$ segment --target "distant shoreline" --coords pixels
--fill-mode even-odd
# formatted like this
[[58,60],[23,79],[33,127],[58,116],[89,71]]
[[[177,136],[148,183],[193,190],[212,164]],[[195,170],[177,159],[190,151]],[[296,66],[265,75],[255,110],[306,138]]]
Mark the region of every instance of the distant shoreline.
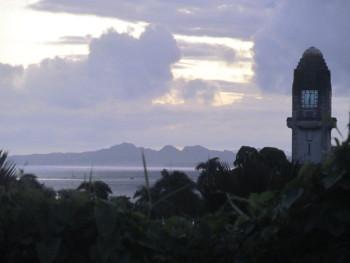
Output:
[[[25,171],[27,167],[31,170],[68,170],[84,170],[91,171],[89,170],[95,171],[93,170],[100,171],[143,171],[144,168],[141,166],[135,166],[113,165],[71,165],[33,165],[27,164],[29,165],[17,165],[16,167]],[[187,166],[147,166],[147,170],[152,171],[161,171],[164,169],[172,171],[174,170],[187,171],[196,171],[195,167]]]
[[[108,184],[111,188],[114,195],[124,195],[130,197],[132,197],[139,187],[145,184],[145,180],[143,167],[139,166],[106,166],[68,165],[18,165],[17,168],[22,169],[25,174],[34,174],[39,182],[58,191],[64,189],[76,189],[82,182],[90,180],[95,181],[102,181]],[[170,171],[180,171],[185,173],[194,181],[199,177],[199,172],[193,167],[175,167],[152,166],[148,167],[147,166],[149,179],[151,184],[157,181],[161,176],[161,172],[164,168]]]

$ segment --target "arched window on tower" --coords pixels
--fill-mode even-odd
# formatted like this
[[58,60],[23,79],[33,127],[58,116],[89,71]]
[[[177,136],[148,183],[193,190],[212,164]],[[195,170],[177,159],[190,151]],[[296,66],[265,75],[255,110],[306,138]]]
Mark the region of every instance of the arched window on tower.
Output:
[[301,99],[301,107],[305,109],[314,109],[318,107],[318,91],[316,90],[302,90]]

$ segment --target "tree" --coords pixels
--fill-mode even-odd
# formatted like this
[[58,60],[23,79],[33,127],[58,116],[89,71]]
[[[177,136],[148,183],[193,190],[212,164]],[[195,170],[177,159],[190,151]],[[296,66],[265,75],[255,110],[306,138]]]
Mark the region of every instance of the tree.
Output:
[[[161,178],[150,188],[150,192],[152,201],[151,213],[154,218],[161,218],[173,216],[198,217],[202,212],[202,201],[198,193],[196,193],[196,185],[185,173],[177,171],[169,172],[166,170],[161,171]],[[136,207],[143,209],[147,209],[148,200],[147,189],[143,186],[135,193],[134,198],[136,201]]]
[[242,146],[238,152],[235,159],[234,164],[236,166],[233,170],[234,180],[233,193],[239,196],[247,197],[252,193],[259,193],[267,190],[269,182],[270,176],[270,170],[268,164],[265,163],[259,151],[252,147],[246,146]]
[[10,185],[16,182],[16,169],[14,164],[8,161],[7,156],[8,158],[8,153],[1,150],[0,151],[0,186],[2,186],[7,190],[9,189]]
[[200,175],[197,181],[197,185],[206,202],[208,211],[215,211],[221,207],[227,202],[227,198],[226,194],[233,194],[242,197],[247,197],[253,193],[260,193],[266,191],[272,191],[280,189],[297,174],[297,166],[289,162],[283,151],[276,148],[266,147],[259,151],[252,147],[246,146],[242,146],[238,152],[234,162],[235,168],[231,170],[228,165],[221,163],[218,158],[214,158],[210,159],[206,162],[200,163],[196,169],[200,171]]
[[218,209],[223,206],[226,202],[226,197],[225,193],[230,192],[232,184],[232,174],[229,166],[219,161],[219,158],[213,158],[205,162],[198,164],[196,169],[201,172],[197,180],[197,186],[203,197],[206,203],[206,209],[210,211],[214,211]]
[[112,192],[111,188],[105,183],[101,181],[92,181],[94,182],[88,181],[90,182],[84,182],[79,185],[77,189],[78,190],[86,191],[95,197],[103,199],[108,199],[108,196],[113,193]]
[[239,150],[236,155],[236,160],[235,158],[234,164],[235,166],[240,168],[244,168],[249,165],[252,161],[255,161],[259,159],[259,153],[255,148],[248,146],[242,146]]
[[33,174],[25,174],[25,173],[21,175],[18,181],[20,185],[25,185],[25,187],[30,187],[38,189],[42,189],[44,187],[43,184],[39,183],[36,176]]
[[270,190],[274,190],[281,189],[285,184],[296,176],[299,169],[299,164],[290,162],[283,151],[276,148],[270,147],[265,147],[259,151],[262,160],[267,166],[269,170],[269,178],[267,188]]

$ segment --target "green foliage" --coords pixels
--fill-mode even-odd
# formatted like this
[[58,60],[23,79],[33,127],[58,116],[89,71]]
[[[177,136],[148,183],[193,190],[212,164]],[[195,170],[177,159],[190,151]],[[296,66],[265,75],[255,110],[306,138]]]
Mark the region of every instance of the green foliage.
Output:
[[166,169],[161,172],[161,179],[156,182],[148,191],[146,186],[141,188],[134,195],[136,206],[140,209],[146,211],[148,208],[150,198],[152,199],[151,214],[153,218],[161,218],[174,216],[197,217],[203,212],[203,206],[201,198],[196,192],[196,185],[185,173],[176,171],[172,172],[168,172]]
[[93,197],[95,198],[108,199],[108,196],[113,193],[112,192],[111,188],[105,183],[101,181],[91,181],[87,182],[84,182],[80,184],[77,189],[78,190],[84,191],[88,193]]
[[7,191],[8,189],[15,180],[16,182],[16,174],[15,165],[7,161],[7,153],[1,150],[0,151],[0,187],[4,187]]
[[[242,150],[236,160],[236,167],[232,169],[220,163],[218,159],[212,159],[197,166],[201,173],[201,178],[196,186],[184,173],[163,171],[161,179],[147,189],[140,189],[136,196],[136,203],[132,203],[127,197],[110,197],[108,189],[105,185],[91,181],[75,190],[63,190],[56,192],[41,185],[33,175],[21,175],[17,180],[14,168],[6,162],[6,156],[1,155],[0,181],[0,262],[78,263],[83,262],[234,262],[274,262],[278,263],[311,262],[350,262],[350,168],[348,160],[350,153],[350,143],[346,141],[335,148],[331,156],[321,165],[305,164],[298,173],[296,167],[289,163],[281,152],[271,147],[258,151],[248,147]],[[197,191],[197,186],[206,201],[219,193],[224,199],[224,208],[203,211],[203,201]],[[261,180],[263,188],[247,184],[252,179]],[[151,217],[148,217],[148,199],[152,197]]]
[[244,167],[248,166],[251,161],[259,159],[259,154],[257,150],[255,148],[247,146],[242,146],[237,153],[236,158],[235,162],[234,160],[234,165],[238,167]]
[[[217,158],[213,158],[204,163],[200,163],[197,167],[200,173],[197,183],[199,189],[204,198],[208,210],[213,212],[226,206],[228,201],[226,194],[229,194],[246,198],[253,193],[261,193],[267,191],[275,191],[280,189],[296,176],[298,169],[297,165],[290,163],[283,152],[277,148],[266,147],[259,151],[252,147],[242,146],[238,152],[234,162],[235,168],[231,169],[228,165],[221,163]],[[231,202],[230,207],[235,206]]]
[[219,209],[226,203],[227,199],[225,193],[230,192],[230,186],[233,185],[232,178],[233,180],[232,174],[230,169],[227,165],[220,162],[218,158],[213,158],[205,162],[197,165],[196,169],[200,171],[200,176],[198,177],[197,184],[199,190],[204,198],[207,210],[213,212]]
[[255,218],[264,214],[264,212],[270,212],[264,210],[268,209],[272,205],[275,200],[276,194],[275,192],[267,191],[266,192],[258,193],[254,193],[250,194],[250,195],[247,201],[248,201],[248,210],[250,215]]

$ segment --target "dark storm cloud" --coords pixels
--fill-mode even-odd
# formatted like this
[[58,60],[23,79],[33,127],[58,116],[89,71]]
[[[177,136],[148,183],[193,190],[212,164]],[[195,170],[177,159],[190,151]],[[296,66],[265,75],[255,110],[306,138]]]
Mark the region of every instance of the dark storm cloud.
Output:
[[350,44],[350,1],[346,0],[336,0],[332,1],[322,0],[309,0],[305,1],[284,1],[275,11],[272,15],[270,21],[264,25],[260,32],[254,38],[255,46],[256,74],[258,83],[261,88],[266,91],[287,93],[291,92],[293,70],[296,66],[304,50],[311,46],[315,46],[321,50],[332,73],[332,79],[335,95],[349,95],[350,71],[350,54],[349,50]]
[[139,0],[135,1],[115,0],[78,0],[74,1],[68,0],[42,0],[31,6],[38,10],[57,12],[66,12],[80,14],[91,14],[103,16],[113,17],[130,21],[145,21],[150,23],[160,24],[168,27],[172,32],[177,33],[193,35],[203,35],[241,37],[248,38],[255,32],[275,5],[275,0],[250,1],[244,0],[175,0]]

